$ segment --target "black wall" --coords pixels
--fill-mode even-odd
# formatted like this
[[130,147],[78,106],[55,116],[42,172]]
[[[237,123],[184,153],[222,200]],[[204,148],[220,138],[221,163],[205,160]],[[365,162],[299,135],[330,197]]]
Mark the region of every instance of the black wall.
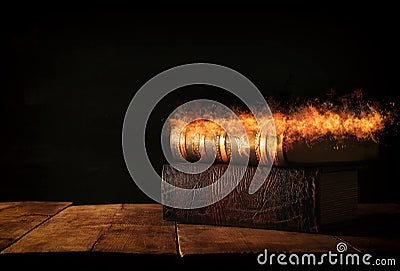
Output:
[[[212,12],[204,10],[172,10],[160,12],[102,10],[79,12],[2,11],[1,22],[0,79],[0,120],[0,197],[0,201],[35,200],[68,200],[81,203],[132,202],[151,202],[131,181],[123,160],[121,144],[121,129],[126,108],[137,90],[150,78],[166,69],[182,64],[196,62],[208,62],[224,65],[239,71],[253,81],[266,96],[288,96],[322,97],[332,88],[346,93],[361,87],[366,98],[398,100],[397,67],[398,53],[397,30],[393,11],[374,8],[369,10],[355,9],[329,9],[303,12],[292,10],[217,10]],[[395,135],[391,134],[385,138],[382,158],[360,174],[360,202],[398,201],[399,192],[393,189],[399,179],[396,154],[399,150]],[[163,119],[179,103],[195,98],[210,96],[223,101],[229,100],[226,93],[199,87],[189,87],[178,91],[157,107],[149,123],[148,136],[157,140]],[[158,170],[164,161],[157,144],[148,144],[152,161]]]

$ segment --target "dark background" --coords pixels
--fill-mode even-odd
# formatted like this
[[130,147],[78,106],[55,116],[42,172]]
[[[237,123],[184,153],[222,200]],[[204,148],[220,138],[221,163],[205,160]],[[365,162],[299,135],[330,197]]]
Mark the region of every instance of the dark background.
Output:
[[[135,185],[126,169],[122,154],[121,133],[125,111],[136,91],[148,80],[160,72],[178,65],[196,62],[210,62],[233,68],[246,76],[267,96],[323,97],[332,88],[345,93],[360,87],[366,99],[382,99],[398,101],[398,33],[394,11],[375,8],[368,9],[333,8],[310,11],[267,9],[208,10],[204,9],[153,11],[100,10],[79,12],[39,12],[32,10],[3,10],[1,15],[0,98],[1,121],[0,128],[0,201],[38,200],[64,200],[78,203],[151,202]],[[359,202],[399,202],[399,192],[395,188],[399,182],[397,133],[391,132],[382,139],[380,159],[359,172]],[[164,161],[157,142],[163,119],[180,103],[196,98],[211,98],[227,102],[232,99],[224,91],[198,86],[181,89],[168,96],[152,114],[147,131],[149,152],[152,162],[158,171]]]

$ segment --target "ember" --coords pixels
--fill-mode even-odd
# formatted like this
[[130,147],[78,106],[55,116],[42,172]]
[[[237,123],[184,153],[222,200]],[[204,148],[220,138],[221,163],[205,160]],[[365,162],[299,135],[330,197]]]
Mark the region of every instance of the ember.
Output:
[[[180,153],[187,161],[198,161],[201,157],[209,159],[216,159],[216,162],[225,163],[229,162],[231,155],[231,140],[222,127],[229,128],[237,146],[240,155],[245,158],[250,159],[250,163],[254,164],[259,162],[264,163],[268,161],[267,149],[270,131],[264,131],[259,127],[267,127],[272,130],[275,125],[277,138],[278,156],[281,149],[289,151],[300,142],[311,148],[323,142],[331,142],[327,146],[333,150],[340,150],[348,147],[349,143],[357,141],[361,144],[371,144],[379,142],[379,136],[385,128],[385,123],[390,121],[391,116],[372,103],[361,101],[362,96],[358,90],[354,95],[349,95],[339,99],[339,104],[329,101],[320,102],[316,100],[295,106],[291,105],[285,106],[285,110],[279,110],[272,101],[272,116],[265,116],[257,121],[252,113],[235,108],[233,110],[237,115],[247,134],[247,138],[240,136],[236,136],[237,124],[231,119],[221,116],[216,112],[209,110],[210,115],[214,121],[202,119],[188,123],[186,117],[198,112],[185,112],[186,116],[169,120],[172,135],[171,140],[179,140],[179,144],[171,144],[173,149],[175,145],[179,150],[173,150],[174,154]],[[356,103],[351,98],[357,97]]]

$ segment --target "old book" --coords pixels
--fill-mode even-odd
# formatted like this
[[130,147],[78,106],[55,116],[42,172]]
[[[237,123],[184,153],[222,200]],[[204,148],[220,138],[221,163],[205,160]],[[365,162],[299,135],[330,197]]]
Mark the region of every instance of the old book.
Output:
[[[194,209],[178,209],[164,206],[163,211],[164,219],[176,221],[183,223],[206,224],[249,227],[308,232],[317,232],[326,225],[348,221],[354,217],[357,206],[357,170],[353,168],[333,168],[307,167],[295,168],[273,167],[260,189],[255,194],[249,194],[248,189],[256,168],[251,166],[234,165],[234,167],[244,167],[246,171],[243,178],[235,189],[223,199],[206,207]],[[217,180],[225,171],[228,165],[216,164],[210,167],[207,172],[196,174],[189,174],[183,173],[168,165],[163,165],[162,176],[164,181],[175,186],[190,189],[209,185]],[[171,197],[172,195],[163,191],[163,197]],[[236,178],[235,173],[228,178]]]

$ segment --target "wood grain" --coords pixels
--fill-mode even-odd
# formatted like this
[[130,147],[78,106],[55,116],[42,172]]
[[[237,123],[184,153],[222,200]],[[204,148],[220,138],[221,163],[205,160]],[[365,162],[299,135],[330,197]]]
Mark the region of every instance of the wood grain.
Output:
[[177,228],[179,247],[181,256],[199,254],[246,253],[259,253],[267,249],[270,253],[283,252],[320,252],[335,251],[338,241],[335,237],[328,235],[283,231],[230,227],[226,227],[206,225],[198,225],[178,224]]
[[174,225],[174,223],[170,221],[163,220],[162,207],[160,204],[123,204],[122,206],[115,215],[113,220],[113,224],[118,224],[137,225],[141,226],[145,225],[152,226],[167,226],[169,227]]
[[174,223],[162,220],[162,206],[155,204],[111,204],[109,205],[97,205],[75,206],[70,207],[49,220],[4,251],[3,253],[40,252],[87,252],[91,251],[100,252],[119,252],[141,254],[176,254],[175,229]]
[[38,225],[53,215],[70,205],[70,202],[2,202],[0,205],[0,251],[8,246]]
[[90,251],[95,243],[99,238],[109,227],[116,212],[121,208],[121,204],[112,204],[108,205],[99,205],[77,206],[72,206],[64,210],[44,223],[39,227],[33,230],[23,238],[2,252],[3,253],[36,252],[68,252],[79,251],[81,252]]
[[[192,259],[195,267],[200,262],[206,263],[214,255],[225,255],[240,262],[246,261],[242,256],[239,261],[238,255],[251,255],[246,259],[253,262],[255,253],[259,253],[266,249],[271,253],[286,252],[320,252],[335,251],[338,242],[345,241],[348,245],[348,252],[378,253],[383,252],[398,253],[400,249],[400,237],[398,231],[400,220],[400,204],[359,204],[357,219],[352,223],[330,233],[317,234],[249,228],[203,225],[177,224],[175,229],[175,222],[162,220],[162,206],[157,204],[125,204],[70,206],[57,213],[56,212],[70,203],[0,203],[1,234],[0,245],[8,247],[1,252],[1,259],[8,255],[31,255],[31,253],[52,252],[51,255],[66,255],[62,252],[93,252],[97,255],[132,255],[137,258],[154,255],[151,261],[159,257],[175,258],[180,255],[185,258],[184,264],[188,264],[188,259]],[[20,227],[13,221],[20,219],[22,224],[31,226],[31,215],[37,217],[50,216],[46,220],[16,239],[12,234],[20,232]],[[19,258],[7,257],[12,261]]]
[[175,223],[168,221],[162,220],[162,209],[161,205],[153,204],[138,204],[130,205],[123,205],[121,209],[117,211],[111,226],[101,237],[95,245],[93,251],[100,252],[118,252],[140,254],[176,254],[177,249],[175,239]]

